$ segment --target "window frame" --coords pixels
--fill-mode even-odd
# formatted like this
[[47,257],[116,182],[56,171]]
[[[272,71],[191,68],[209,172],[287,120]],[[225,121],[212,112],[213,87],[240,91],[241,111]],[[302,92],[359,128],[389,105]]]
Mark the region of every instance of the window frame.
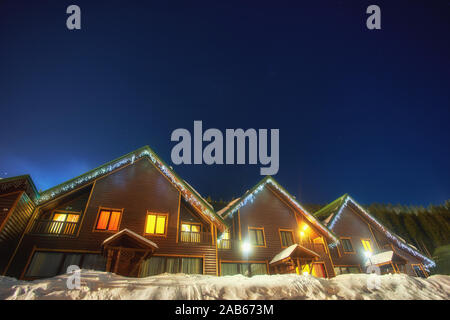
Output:
[[[74,211],[66,210],[54,209],[54,210],[50,212],[49,220],[51,224],[60,222],[64,223],[59,227],[58,232],[49,232],[48,235],[54,235],[63,237],[64,236],[76,236],[78,231],[81,224],[81,220],[82,212],[80,211]],[[78,217],[76,222],[68,222],[74,224],[73,227],[72,233],[64,233],[63,230],[66,230],[68,227],[67,223],[67,219],[69,215],[75,216],[79,216]],[[65,217],[64,221],[58,220],[54,220],[55,215],[58,215],[56,214],[65,215]],[[53,228],[53,225],[52,227],[49,228]]]
[[79,211],[73,211],[54,209],[51,213],[51,218],[48,220],[55,221],[60,221],[58,220],[53,220],[55,215],[58,214],[66,215],[66,219],[62,222],[67,222],[67,217],[70,215],[77,215],[78,217],[78,219],[76,223],[79,223],[80,221],[81,213],[83,212]]
[[252,243],[249,244],[253,247],[266,247],[266,243],[265,232],[264,227],[254,227],[248,226],[248,237],[250,242],[250,230],[262,230],[263,239],[264,243],[263,245],[255,245]]
[[[124,209],[124,208],[121,209],[104,207],[100,206],[98,210],[97,216],[93,227],[93,232],[100,232],[115,233],[119,232],[123,215]],[[117,230],[100,229],[96,229],[99,221],[100,215],[102,211],[118,212],[120,212],[120,214],[119,221],[117,226]],[[111,218],[111,214],[110,213],[107,226],[109,226],[110,218]]]
[[[144,228],[143,235],[146,236],[151,236],[166,237],[167,235],[168,226],[169,218],[169,213],[155,212],[147,210],[147,212],[145,218]],[[157,224],[156,224],[158,216],[164,216],[165,218],[164,234],[152,233],[147,233],[147,220],[149,215],[156,215],[155,230],[156,231]]]
[[[166,272],[167,266],[167,260],[170,259],[177,259],[179,264],[178,263],[179,267],[176,273],[181,273],[183,269],[182,259],[185,258],[201,259],[201,271],[200,275],[204,275],[205,273],[205,256],[197,255],[168,255],[160,254],[162,255],[157,254],[159,255],[154,255],[146,259],[149,259],[153,257],[156,257],[164,259],[163,268],[165,270],[163,273]],[[142,263],[140,267],[138,273],[140,278],[142,271]],[[197,274],[191,274],[194,275],[199,275]],[[176,274],[174,273],[169,273],[172,274]]]
[[[237,265],[237,269],[238,273],[235,274],[238,275],[242,275],[246,277],[251,277],[255,276],[251,271],[251,265],[253,264],[257,264],[264,265],[266,270],[266,275],[270,275],[269,268],[266,261],[234,261],[220,260],[219,263],[220,270],[219,274],[222,278],[223,274],[222,264],[233,264]],[[246,266],[247,264],[247,270],[249,274],[245,276],[242,272],[245,264]]]
[[[187,222],[181,221],[180,228],[181,226],[181,232],[186,232],[197,233],[201,233],[202,231],[202,224],[199,222]],[[191,230],[193,225],[198,226],[199,226],[200,231],[196,232]],[[190,231],[184,231],[182,228],[183,225],[190,225]]]
[[[222,250],[230,250],[232,248],[231,243],[231,233],[229,229],[223,232],[227,234],[228,234],[228,239],[217,239],[216,244],[217,249]],[[225,246],[221,244],[223,240],[228,240],[229,246],[228,248],[225,248]]]
[[[64,264],[67,255],[76,254],[81,254],[80,261],[80,265],[81,269],[84,263],[85,256],[91,254],[98,255],[102,255],[101,251],[77,250],[62,250],[56,249],[40,248],[34,247],[28,258],[27,262],[19,278],[21,280],[29,280],[46,279],[45,277],[35,276],[27,276],[30,267],[34,257],[36,253],[51,253],[62,254],[62,258],[58,266],[58,270],[56,275],[52,276],[53,277],[64,274],[67,272],[59,273],[63,269],[61,269]],[[106,270],[106,259],[105,261],[105,272]]]
[[341,271],[340,275],[343,274],[358,274],[363,273],[360,265],[334,265],[334,267],[333,269],[335,273],[335,275],[338,275],[335,269],[340,268],[338,269],[349,268],[357,268],[359,270],[358,273],[342,273]]
[[283,245],[283,241],[282,232],[287,232],[291,233],[292,237],[292,241],[293,241],[291,245],[295,244],[296,243],[294,233],[295,232],[291,229],[285,229],[281,228],[279,229],[279,233],[281,248],[286,248],[290,246],[290,245],[285,246]]
[[340,237],[340,240],[347,240],[351,243],[350,244],[352,251],[346,251],[344,246],[342,242],[341,244],[342,248],[342,252],[345,254],[354,254],[356,253],[354,247],[353,243],[352,242],[351,237]]

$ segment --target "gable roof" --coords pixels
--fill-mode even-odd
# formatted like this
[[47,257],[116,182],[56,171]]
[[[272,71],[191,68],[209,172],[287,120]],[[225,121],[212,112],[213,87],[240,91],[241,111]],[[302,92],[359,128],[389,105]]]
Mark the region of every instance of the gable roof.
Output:
[[[334,215],[341,207],[345,200],[348,195],[344,193],[344,195],[338,198],[327,205],[326,205],[319,210],[314,213],[314,216],[320,220],[321,221],[326,221],[328,222],[330,217]],[[327,223],[324,224],[327,225]]]
[[316,212],[314,215],[323,221],[326,221],[326,225],[331,231],[339,219],[344,209],[349,203],[356,207],[367,219],[367,220],[381,232],[387,236],[397,247],[424,261],[427,267],[433,267],[436,265],[434,261],[423,255],[417,250],[400,237],[386,228],[366,210],[361,206],[351,197],[347,193]]
[[288,193],[272,176],[267,176],[264,178],[251,189],[246,192],[243,196],[230,202],[224,209],[219,211],[222,218],[226,219],[234,214],[238,210],[249,202],[253,202],[254,197],[268,184],[276,189],[285,199],[289,203],[295,208],[302,212],[308,220],[311,223],[324,233],[328,239],[331,239],[335,244],[339,241],[337,236],[328,229],[317,219],[305,209],[295,199],[295,197]]
[[30,175],[26,174],[27,175],[23,175],[5,178],[0,179],[0,193],[12,192],[18,190],[22,190],[26,192],[31,199],[35,202],[37,202],[40,195]]
[[397,262],[401,262],[405,264],[407,263],[407,260],[398,254],[391,250],[383,252],[374,255],[366,259],[365,266],[374,265],[384,264],[385,263],[392,262],[396,263]]
[[216,214],[212,206],[192,187],[175,173],[172,168],[165,163],[149,146],[145,146],[102,165],[83,174],[42,192],[38,204],[42,204],[52,200],[73,190],[93,182],[93,181],[102,177],[109,173],[126,165],[131,164],[142,158],[148,158],[171,182],[181,193],[184,199],[203,214],[205,215],[222,231],[227,227],[222,217]]

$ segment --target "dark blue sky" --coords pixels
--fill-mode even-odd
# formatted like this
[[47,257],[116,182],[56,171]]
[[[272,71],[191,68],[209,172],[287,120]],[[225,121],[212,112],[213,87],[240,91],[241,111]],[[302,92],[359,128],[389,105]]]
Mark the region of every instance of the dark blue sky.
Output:
[[[303,202],[326,203],[347,192],[362,203],[381,202],[416,204],[440,203],[450,198],[450,1],[289,1],[78,1],[40,1],[2,0],[0,6],[0,177],[30,173],[39,189],[46,189],[144,145],[150,145],[166,162],[170,163],[171,133],[175,128],[188,128],[192,133],[194,120],[202,120],[204,128],[280,128],[280,169],[275,178]],[[208,166],[180,165],[174,169],[203,194],[226,199],[239,195],[259,180],[259,166]],[[377,3],[382,9],[382,30],[370,31],[365,28],[366,7]],[[82,31],[69,31],[66,27],[66,7],[71,4],[80,5],[82,12]]]

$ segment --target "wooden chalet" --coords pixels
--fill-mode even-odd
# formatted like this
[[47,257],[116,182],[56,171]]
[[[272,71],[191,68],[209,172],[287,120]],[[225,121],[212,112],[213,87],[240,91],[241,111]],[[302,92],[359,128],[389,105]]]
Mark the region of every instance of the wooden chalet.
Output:
[[313,214],[340,238],[339,245],[331,251],[331,257],[336,275],[348,273],[354,273],[365,272],[369,266],[377,266],[380,273],[405,273],[413,276],[428,277],[428,268],[434,266],[434,262],[400,237],[396,235],[381,224],[351,197],[345,194]]
[[311,274],[318,277],[332,277],[341,273],[362,272],[371,265],[379,266],[383,272],[406,272],[412,275],[427,276],[427,269],[433,262],[381,225],[350,197],[345,195],[312,215],[272,177],[267,176],[241,197],[232,201],[224,208],[217,212],[193,187],[181,178],[149,148],[145,146],[41,193],[37,191],[30,177],[26,175],[0,180],[0,274],[27,280],[50,277],[67,272],[67,266],[76,265],[81,268],[112,272],[125,276],[142,277],[166,273],[221,275],[243,274],[247,276],[284,273]]
[[211,205],[204,200],[193,188],[182,179],[148,147],[143,147],[62,184],[41,193],[36,201],[36,205],[21,238],[16,245],[17,249],[4,273],[22,279],[33,279],[63,274],[69,265],[77,265],[82,268],[112,271],[123,275],[146,276],[167,272],[174,273],[194,273],[214,275],[218,274],[216,241],[218,232],[225,230],[226,226],[222,218],[216,214]]
[[24,175],[0,180],[0,275],[4,274],[10,263],[12,256],[16,253],[17,244],[20,240],[35,208],[35,204],[38,194],[35,186],[29,175]]
[[309,213],[280,185],[269,175],[241,197],[232,201],[224,208],[217,213],[225,219],[229,227],[219,238],[218,242],[220,275],[229,275],[239,273],[250,276],[260,274],[295,273],[311,273],[316,276],[323,277],[333,277],[334,273],[329,254],[329,245],[337,242],[337,237],[319,222],[314,216]]

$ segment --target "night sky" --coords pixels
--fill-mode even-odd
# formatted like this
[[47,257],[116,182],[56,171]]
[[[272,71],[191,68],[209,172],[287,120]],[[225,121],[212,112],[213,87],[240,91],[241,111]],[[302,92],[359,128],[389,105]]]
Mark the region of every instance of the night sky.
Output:
[[[170,141],[171,132],[180,127],[193,132],[193,120],[202,120],[204,129],[251,128],[280,128],[280,169],[275,178],[303,203],[327,203],[347,192],[361,203],[384,202],[421,205],[438,204],[450,198],[450,1],[289,1],[61,1],[43,1],[1,0],[0,6],[0,178],[29,173],[39,189],[44,190],[145,145],[149,145],[170,165],[170,152],[175,143]],[[260,165],[180,165],[173,168],[203,195],[228,200],[243,193],[262,178],[259,173]],[[82,14],[82,30],[70,32],[66,27],[66,7],[71,4],[80,5]],[[371,3],[381,6],[382,29],[373,31],[366,29],[366,9]]]

